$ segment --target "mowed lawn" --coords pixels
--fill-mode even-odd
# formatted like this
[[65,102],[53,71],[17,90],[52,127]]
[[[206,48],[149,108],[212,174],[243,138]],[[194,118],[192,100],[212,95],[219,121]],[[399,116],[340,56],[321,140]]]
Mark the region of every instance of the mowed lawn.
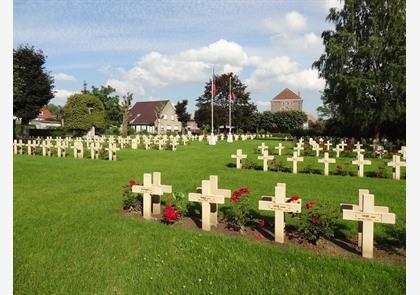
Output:
[[[220,143],[211,147],[203,142],[195,142],[187,146],[179,146],[178,151],[136,150],[126,149],[118,152],[118,161],[94,161],[89,159],[57,158],[19,155],[14,157],[14,290],[16,294],[255,294],[401,294],[405,292],[405,267],[358,258],[319,255],[301,248],[283,247],[237,237],[231,237],[176,228],[155,222],[148,222],[120,214],[122,186],[132,179],[142,181],[142,173],[157,171],[162,172],[162,183],[173,185],[173,191],[190,193],[210,175],[219,175],[219,187],[233,189],[245,186],[250,189],[254,209],[261,195],[273,195],[276,182],[284,182],[287,186],[287,195],[298,194],[304,202],[312,200],[338,208],[341,202],[358,203],[358,189],[369,189],[375,196],[375,205],[388,206],[397,216],[397,223],[393,225],[375,225],[375,239],[384,241],[393,240],[398,233],[405,233],[405,180],[382,179],[283,173],[230,168],[226,165],[235,161],[229,157],[240,147],[254,161],[258,155],[254,151],[262,141],[240,141],[232,144]],[[346,236],[354,237],[357,226],[355,222],[342,222]],[[299,169],[311,162],[322,169],[322,164],[315,164],[315,157],[306,157],[304,163],[299,163]],[[382,160],[375,160],[372,167],[366,167],[366,171],[375,170]],[[266,144],[273,148],[279,141],[265,140]],[[350,162],[352,158],[343,158],[338,162]],[[264,216],[271,216],[266,212],[259,212]],[[279,160],[285,161],[285,156],[279,156]],[[336,165],[330,165],[331,172]]]

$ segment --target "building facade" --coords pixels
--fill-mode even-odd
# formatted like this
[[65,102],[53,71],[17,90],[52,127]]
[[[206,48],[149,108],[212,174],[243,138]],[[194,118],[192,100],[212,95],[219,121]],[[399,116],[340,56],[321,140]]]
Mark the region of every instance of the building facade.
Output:
[[303,104],[303,100],[299,92],[298,91],[298,95],[286,87],[285,89],[275,96],[271,101],[271,112],[288,111],[293,110],[302,111]]
[[[175,109],[169,100],[165,100],[163,101],[150,101],[138,102],[130,109],[129,116],[129,127],[134,128],[136,132],[145,131],[152,133],[158,133],[159,129],[159,133],[172,132],[180,132],[182,128],[182,123],[178,121],[178,118],[176,114]],[[160,112],[160,117],[157,116]]]

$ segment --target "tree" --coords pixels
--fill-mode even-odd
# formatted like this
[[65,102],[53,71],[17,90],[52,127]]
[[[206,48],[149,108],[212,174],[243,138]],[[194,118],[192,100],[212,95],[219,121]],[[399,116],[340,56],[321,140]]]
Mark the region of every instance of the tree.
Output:
[[177,102],[177,104],[175,105],[175,109],[178,119],[182,124],[183,127],[186,127],[186,125],[191,116],[187,111],[187,108],[188,100],[184,100]]
[[103,104],[100,99],[95,96],[88,94],[73,94],[68,98],[64,108],[65,128],[76,131],[78,133],[86,132],[93,126],[96,128],[103,128],[105,123],[104,116],[104,108]]
[[18,48],[13,50],[13,112],[16,117],[21,118],[22,134],[25,138],[29,136],[28,123],[38,115],[41,108],[46,105],[54,96],[53,91],[54,85],[54,81],[52,77],[45,67],[46,58],[41,50],[37,50],[32,46],[27,45],[23,46],[21,44]]
[[123,115],[122,126],[122,130],[121,132],[123,137],[127,137],[128,121],[129,116],[129,112],[131,105],[131,104],[133,97],[133,93],[129,93],[128,91],[127,95],[123,96],[122,109]]
[[64,126],[64,111],[62,106],[61,105],[57,105],[50,103],[47,107],[50,112],[55,116],[55,119],[60,121],[61,122],[61,126]]
[[322,35],[325,51],[318,60],[313,63],[313,67],[319,70],[320,76],[326,80],[326,86],[321,96],[324,106],[320,111],[324,118],[327,114],[328,120],[326,126],[332,126],[341,131],[342,135],[359,137],[363,136],[379,138],[385,136],[391,138],[405,138],[406,99],[405,76],[406,69],[405,56],[405,28],[406,24],[405,7],[405,0],[386,1],[382,0],[363,1],[359,0],[347,0],[342,10],[332,9],[326,19],[335,25],[335,30],[324,31]]
[[[240,81],[238,76],[231,73],[217,75],[215,81],[216,79],[217,90],[214,99],[214,125],[216,129],[222,125],[226,127],[228,123],[229,109],[229,102],[228,98],[229,92],[229,79],[232,78],[232,91],[236,97],[232,102],[232,125],[238,128],[244,129],[246,131],[252,129],[248,119],[257,110],[256,105],[250,102],[250,93],[245,90],[247,86]],[[205,84],[204,94],[197,98],[197,109],[194,116],[197,123],[200,127],[211,122],[211,80]]]
[[118,95],[110,95],[116,91],[116,90],[110,86],[102,86],[99,88],[92,86],[90,92],[87,88],[87,85],[85,81],[82,92],[83,93],[93,95],[99,98],[102,102],[104,106],[105,116],[105,129],[114,126],[121,126],[122,122],[123,111],[122,111]]

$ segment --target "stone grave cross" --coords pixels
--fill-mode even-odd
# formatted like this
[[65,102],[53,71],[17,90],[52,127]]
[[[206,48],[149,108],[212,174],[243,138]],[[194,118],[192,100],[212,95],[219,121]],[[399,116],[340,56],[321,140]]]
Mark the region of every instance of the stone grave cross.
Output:
[[268,146],[265,146],[265,145],[264,141],[259,147],[258,145],[258,149],[261,150],[261,154],[264,154],[264,151],[268,149]]
[[42,156],[46,156],[47,154],[47,148],[48,150],[48,156],[51,156],[50,145],[48,144],[43,140],[40,146],[42,149]]
[[406,162],[401,162],[400,160],[400,156],[398,155],[393,155],[393,157],[392,161],[388,162],[387,165],[393,167],[393,179],[400,180],[400,167],[405,166],[406,166]]
[[384,210],[377,211],[374,205],[374,195],[367,193],[362,193],[362,206],[358,205],[352,205],[353,209],[342,209],[343,217],[344,220],[350,220],[355,221],[362,222],[362,237],[361,242],[362,252],[362,256],[366,258],[373,258],[374,230],[374,222],[378,223],[395,224],[395,220],[396,218],[394,213],[383,212]]
[[279,143],[277,147],[276,145],[275,149],[278,151],[278,155],[282,155],[282,151],[285,147],[281,144],[283,143]]
[[336,160],[334,159],[329,158],[329,154],[328,152],[324,152],[324,158],[320,159],[318,159],[318,163],[324,163],[324,175],[328,176],[329,174],[329,164],[332,163],[336,163]]
[[152,183],[152,174],[146,172],[143,176],[143,185],[133,185],[132,188],[132,192],[134,193],[138,193],[143,194],[143,216],[146,220],[150,220],[152,217],[152,195],[163,195],[163,188]]
[[74,154],[74,158],[83,158],[84,154],[83,146],[83,142],[81,141],[75,141],[73,145]]
[[402,156],[403,160],[406,160],[406,146],[401,146],[401,149],[397,152],[400,153]]
[[371,161],[369,160],[364,160],[364,156],[363,154],[359,154],[358,159],[353,161],[352,160],[352,164],[358,165],[358,176],[360,177],[364,177],[364,165],[371,165]]
[[66,155],[66,148],[61,139],[57,139],[56,143],[57,153],[57,157],[65,157]]
[[201,193],[189,193],[189,201],[194,202],[200,202],[202,206],[202,230],[206,231],[210,231],[211,227],[211,204],[224,204],[225,196],[223,195],[212,194],[211,189],[211,184],[210,180],[202,180]]
[[300,157],[298,156],[296,151],[293,152],[293,157],[290,158],[289,156],[286,161],[293,162],[293,168],[292,172],[295,174],[297,174],[297,162],[303,162],[303,157]]
[[152,214],[156,215],[160,214],[161,204],[161,195],[164,193],[172,193],[172,186],[170,185],[165,185],[161,184],[161,173],[159,172],[153,172],[152,177],[152,184],[153,186],[161,189],[163,193],[159,194],[152,194]]
[[259,156],[258,155],[258,160],[262,160],[263,162],[263,171],[268,171],[268,163],[266,163],[270,160],[273,160],[274,158],[274,156],[269,156],[268,154],[268,150],[264,150],[263,153],[263,155]]
[[304,148],[302,145],[304,144],[302,142],[298,142],[296,146],[296,147],[293,148],[293,150],[297,152],[297,156],[299,157],[300,155],[300,151],[305,149]]
[[315,142],[313,146],[312,145],[312,149],[316,152],[316,157],[319,157],[319,152],[323,150],[323,148],[321,148],[319,144]]
[[116,143],[109,142],[109,146],[105,149],[108,151],[108,157],[110,161],[112,160],[116,161],[117,159],[117,151],[121,149],[117,148]]
[[237,155],[233,154],[232,153],[231,158],[235,158],[236,160],[236,168],[241,170],[242,166],[241,160],[247,158],[247,156],[246,154],[242,154],[242,149],[237,149],[236,154]]
[[[36,146],[35,142],[31,142],[31,140],[28,140],[26,147],[27,145],[27,151],[28,155],[33,155],[35,154],[35,150]],[[33,150],[33,154],[32,152]]]
[[286,197],[286,184],[282,183],[277,183],[275,190],[275,196],[262,196],[262,200],[259,200],[259,205],[258,210],[264,210],[275,211],[275,242],[284,243],[285,216],[284,213],[290,212],[293,213],[301,213],[301,198],[295,201],[291,201],[291,199]]

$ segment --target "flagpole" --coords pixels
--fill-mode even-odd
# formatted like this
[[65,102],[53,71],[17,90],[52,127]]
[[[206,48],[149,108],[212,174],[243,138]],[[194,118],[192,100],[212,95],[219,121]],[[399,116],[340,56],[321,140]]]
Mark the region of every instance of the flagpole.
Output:
[[233,98],[232,94],[231,85],[231,78],[233,77],[229,77],[229,93],[228,97],[229,101],[229,133],[227,137],[227,142],[229,143],[233,142],[233,137],[231,131],[231,102]]
[[212,75],[211,98],[211,135],[213,139],[214,134],[213,117],[213,108],[214,92],[214,67],[212,64]]

